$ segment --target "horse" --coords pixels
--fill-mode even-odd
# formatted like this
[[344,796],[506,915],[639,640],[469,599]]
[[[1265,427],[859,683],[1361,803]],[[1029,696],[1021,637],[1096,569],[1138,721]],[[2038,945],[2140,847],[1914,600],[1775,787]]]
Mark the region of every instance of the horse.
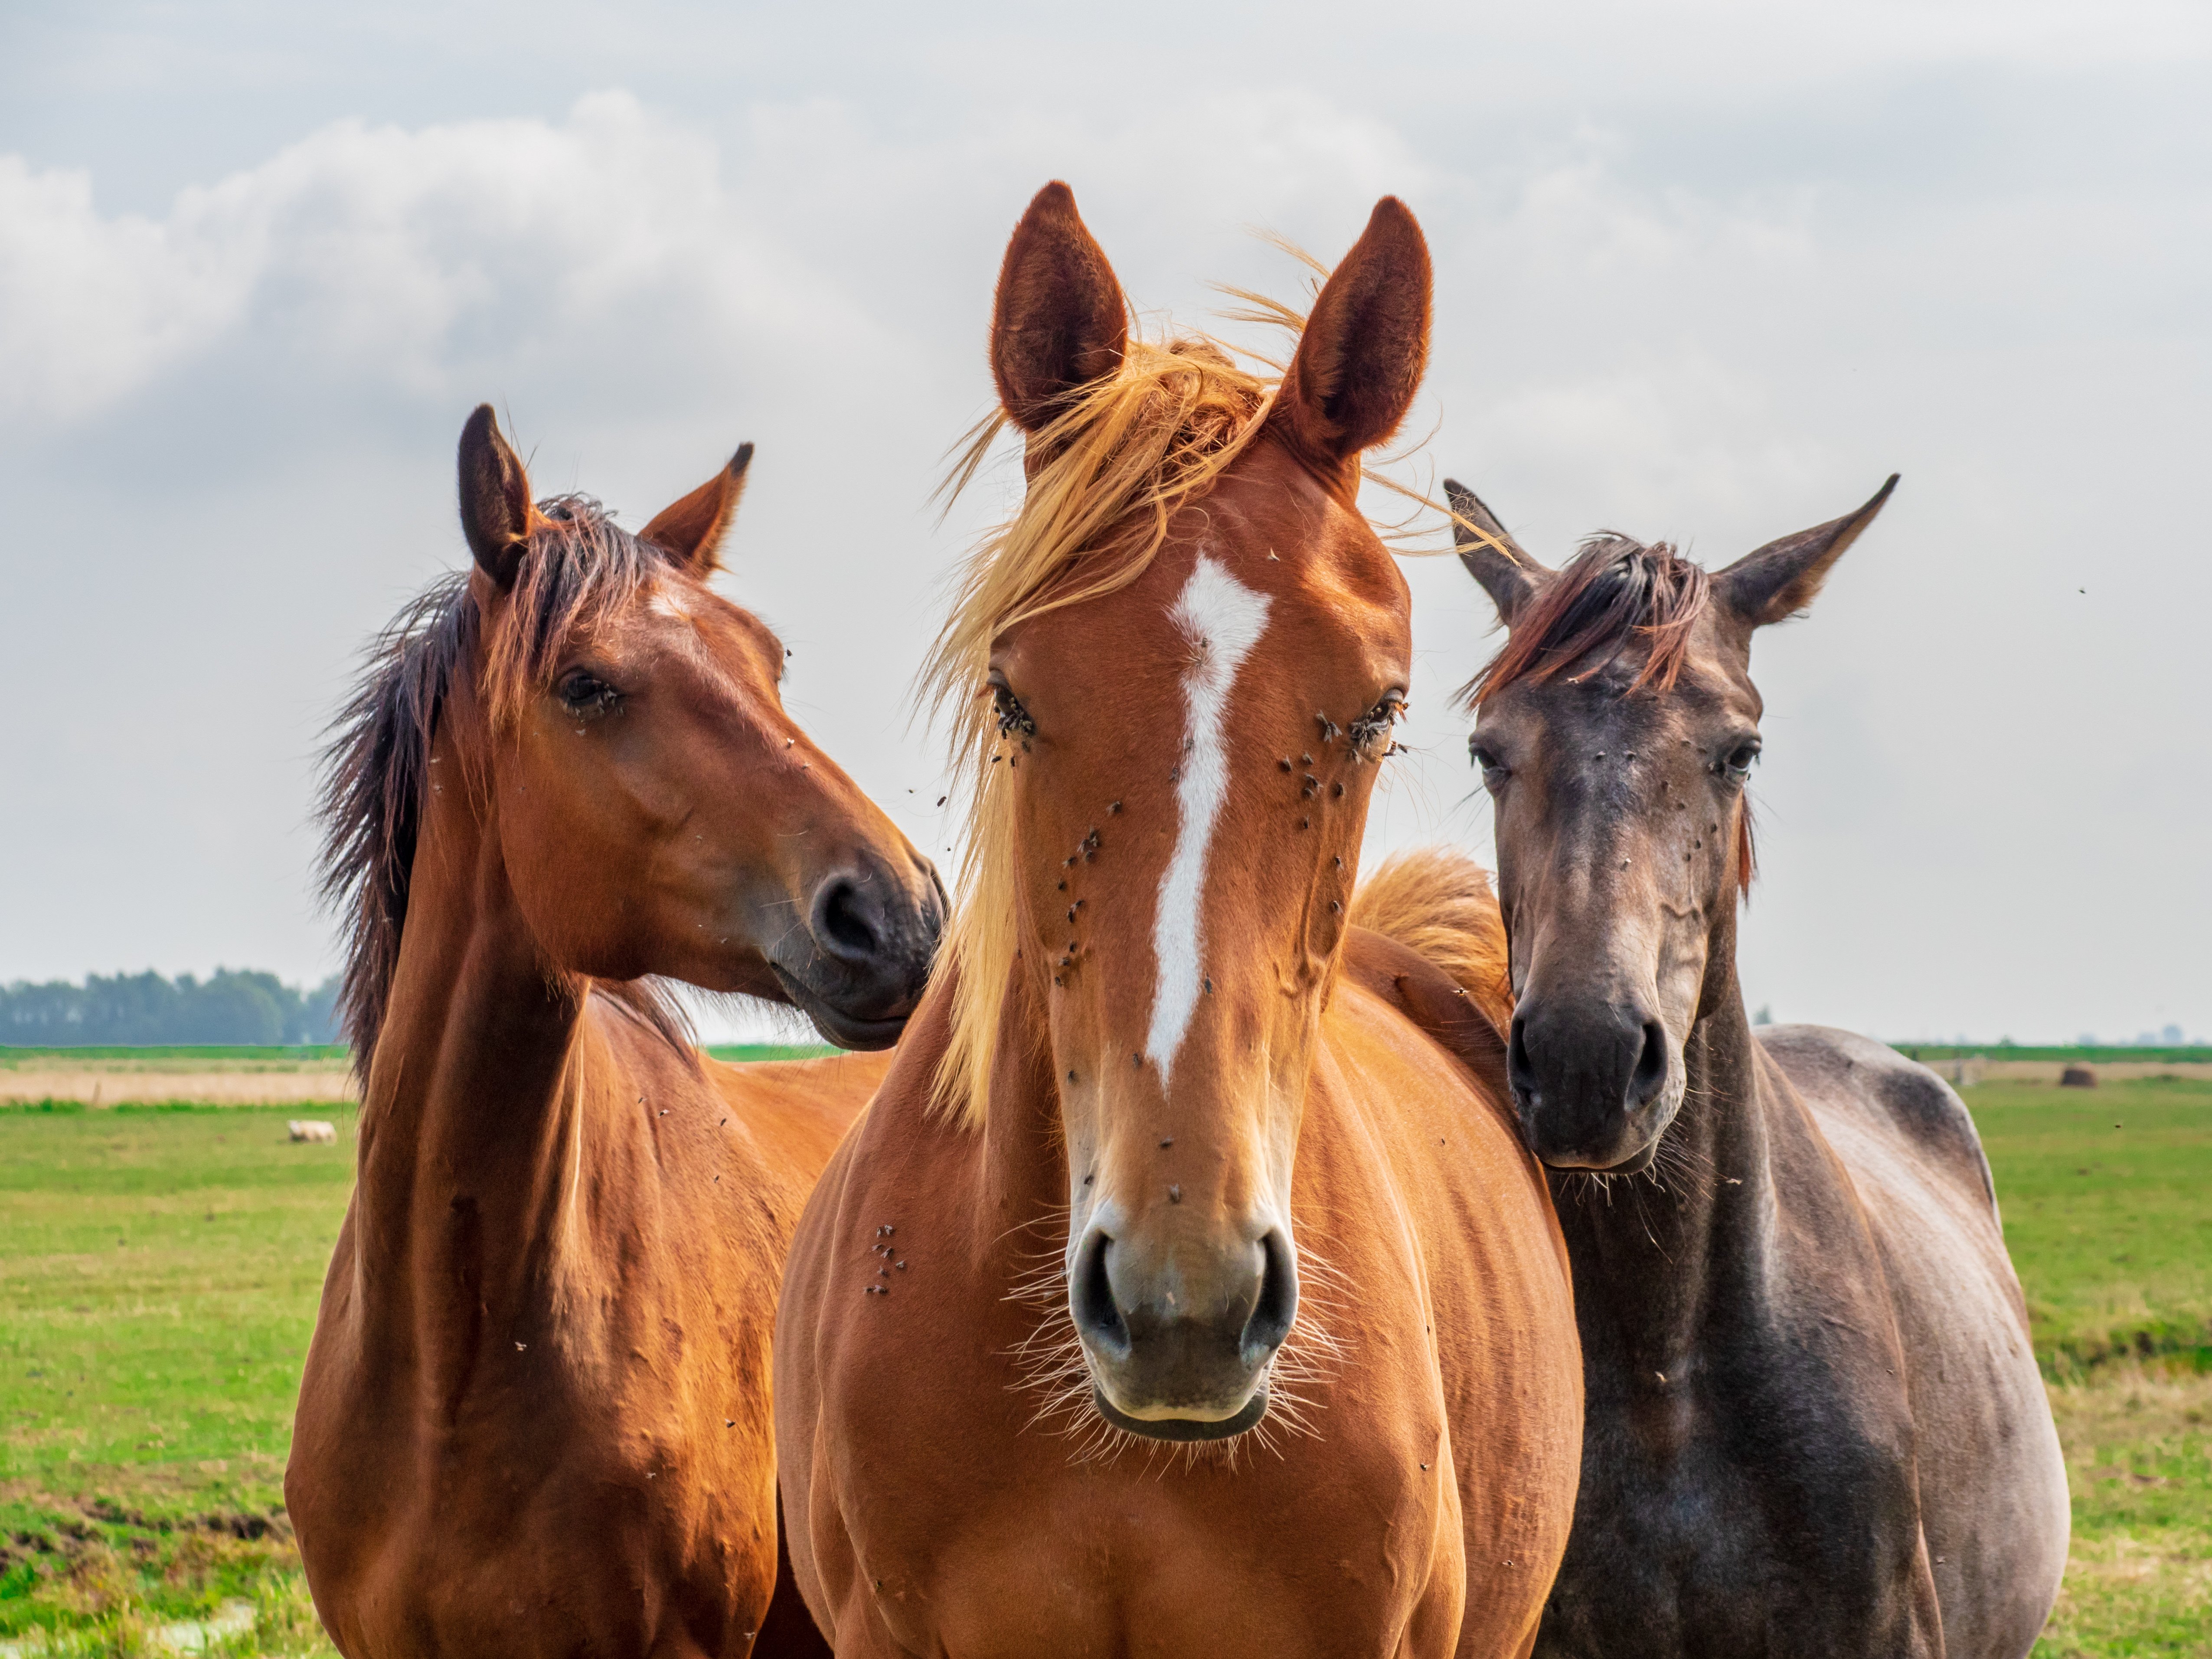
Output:
[[768,1358],[776,1285],[793,1224],[814,1178],[886,1066],[878,1054],[739,1068],[702,1060],[659,976],[792,1005],[848,1050],[887,1048],[919,1004],[945,908],[933,868],[782,710],[784,649],[764,624],[708,587],[752,448],[633,534],[581,495],[538,501],[487,405],[470,418],[459,443],[460,513],[473,563],[419,595],[377,645],[325,758],[324,886],[349,923],[342,1011],[363,1091],[356,1184],[330,1267],[302,1382],[284,1492],[319,1615],[347,1656],[609,1652],[689,1658],[823,1650],[791,1592],[769,1610],[779,1568]]
[[1498,894],[1510,943],[1510,1085],[1522,1139],[1547,1167],[1573,1264],[1588,1401],[1580,1502],[1537,1651],[1553,1656],[1915,1656],[2008,1659],[2029,1652],[2055,1599],[2067,1553],[2069,1509],[2063,1467],[1983,1149],[1964,1103],[1936,1074],[1872,1040],[1818,1026],[1749,1024],[1735,968],[1738,911],[1755,869],[1747,780],[1762,745],[1749,649],[1755,630],[1802,612],[1890,495],[1895,477],[1862,507],[1709,573],[1665,546],[1599,535],[1556,572],[1526,554],[1474,494],[1447,480],[1462,562],[1495,602],[1508,637],[1472,685],[1472,757],[1494,805]]
[[1479,1009],[1504,997],[1502,941],[1483,874],[1454,854],[1401,862],[1353,891],[1367,802],[1404,702],[1411,649],[1407,586],[1357,506],[1361,453],[1401,424],[1426,362],[1431,267],[1414,217],[1387,198],[1319,294],[1279,382],[1245,370],[1211,340],[1133,337],[1123,290],[1061,183],[1032,201],[1004,255],[988,350],[1000,403],[953,476],[970,477],[1004,422],[1025,434],[1024,504],[971,560],[928,679],[952,713],[970,842],[943,963],[881,1088],[808,1200],[788,1261],[775,1348],[779,1478],[796,1583],[837,1655],[1487,1655],[1527,1650],[1571,1513],[1581,1414],[1569,1274],[1544,1182],[1504,1113],[1501,1045]]

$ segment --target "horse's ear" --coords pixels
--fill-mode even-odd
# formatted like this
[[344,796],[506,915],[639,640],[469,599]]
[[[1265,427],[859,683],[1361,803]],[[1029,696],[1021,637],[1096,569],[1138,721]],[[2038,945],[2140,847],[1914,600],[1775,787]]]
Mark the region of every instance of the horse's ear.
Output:
[[1455,550],[1463,565],[1491,597],[1504,623],[1510,629],[1516,614],[1553,573],[1524,551],[1482,501],[1458,481],[1447,478],[1443,485],[1453,517]]
[[754,446],[750,441],[742,444],[715,477],[661,511],[640,532],[640,538],[662,549],[696,576],[702,578],[719,567],[718,550],[732,521],[743,490]]
[[1894,473],[1867,503],[1848,515],[1769,544],[1714,574],[1711,583],[1717,597],[1746,626],[1754,628],[1783,620],[1808,608],[1832,566],[1878,514],[1899,480]]
[[989,350],[992,371],[1002,404],[1012,422],[1026,432],[1036,432],[1064,409],[1066,394],[1114,373],[1121,362],[1127,339],[1128,306],[1107,258],[1082,222],[1068,185],[1055,179],[1038,192],[1024,215],[1006,252],[996,291]]
[[1379,201],[1358,240],[1330,276],[1314,305],[1276,402],[1275,416],[1295,448],[1319,464],[1340,466],[1393,434],[1407,413],[1425,372],[1429,342],[1432,277],[1426,243],[1413,216],[1395,197]]
[[477,562],[502,591],[512,586],[526,544],[532,506],[529,482],[523,463],[500,433],[493,407],[480,404],[466,422],[459,443],[458,459],[459,509],[464,532]]

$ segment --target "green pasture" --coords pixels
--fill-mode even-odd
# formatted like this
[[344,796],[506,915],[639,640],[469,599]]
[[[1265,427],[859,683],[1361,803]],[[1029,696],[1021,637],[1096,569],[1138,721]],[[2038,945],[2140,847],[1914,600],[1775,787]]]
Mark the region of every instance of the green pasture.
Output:
[[[352,1115],[337,1111],[337,1146],[291,1145],[283,1109],[84,1109],[0,1107],[0,1652],[153,1653],[186,1638],[215,1653],[326,1655],[299,1579],[279,1488],[292,1402],[318,1291],[352,1177]],[[2152,1079],[2082,1091],[1993,1083],[1966,1091],[1989,1148],[2068,1455],[2075,1498],[2075,1549],[2064,1597],[2039,1656],[2212,1654],[2212,1083]]]
[[2212,1064],[2212,1045],[2073,1045],[2035,1046],[2002,1042],[1995,1044],[1944,1044],[1931,1042],[1899,1042],[1892,1046],[1910,1057],[1927,1061],[1959,1058],[1981,1058],[1991,1060],[2103,1064]]

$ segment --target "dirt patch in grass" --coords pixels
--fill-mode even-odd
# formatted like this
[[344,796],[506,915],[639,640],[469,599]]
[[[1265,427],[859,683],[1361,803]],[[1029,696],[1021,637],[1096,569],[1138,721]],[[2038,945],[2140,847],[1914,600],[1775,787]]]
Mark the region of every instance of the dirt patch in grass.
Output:
[[[0,1638],[210,1620],[225,1607],[287,1593],[300,1571],[299,1555],[269,1468],[258,1468],[242,1482],[211,1482],[199,1471],[145,1468],[98,1471],[83,1494],[61,1495],[25,1481],[0,1489]],[[228,1506],[209,1507],[210,1498],[231,1498]]]

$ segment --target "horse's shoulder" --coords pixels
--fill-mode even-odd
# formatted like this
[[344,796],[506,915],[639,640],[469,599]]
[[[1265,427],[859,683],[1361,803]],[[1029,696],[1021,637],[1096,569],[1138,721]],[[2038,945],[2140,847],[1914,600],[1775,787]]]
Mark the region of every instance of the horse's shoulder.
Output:
[[1970,1113],[1958,1094],[1930,1069],[1875,1040],[1839,1030],[1812,1025],[1778,1025],[1758,1029],[1760,1044],[1820,1117],[1845,1113],[1888,1139],[1899,1139],[1935,1162],[1954,1182],[1994,1206],[1994,1187],[1987,1161]]

